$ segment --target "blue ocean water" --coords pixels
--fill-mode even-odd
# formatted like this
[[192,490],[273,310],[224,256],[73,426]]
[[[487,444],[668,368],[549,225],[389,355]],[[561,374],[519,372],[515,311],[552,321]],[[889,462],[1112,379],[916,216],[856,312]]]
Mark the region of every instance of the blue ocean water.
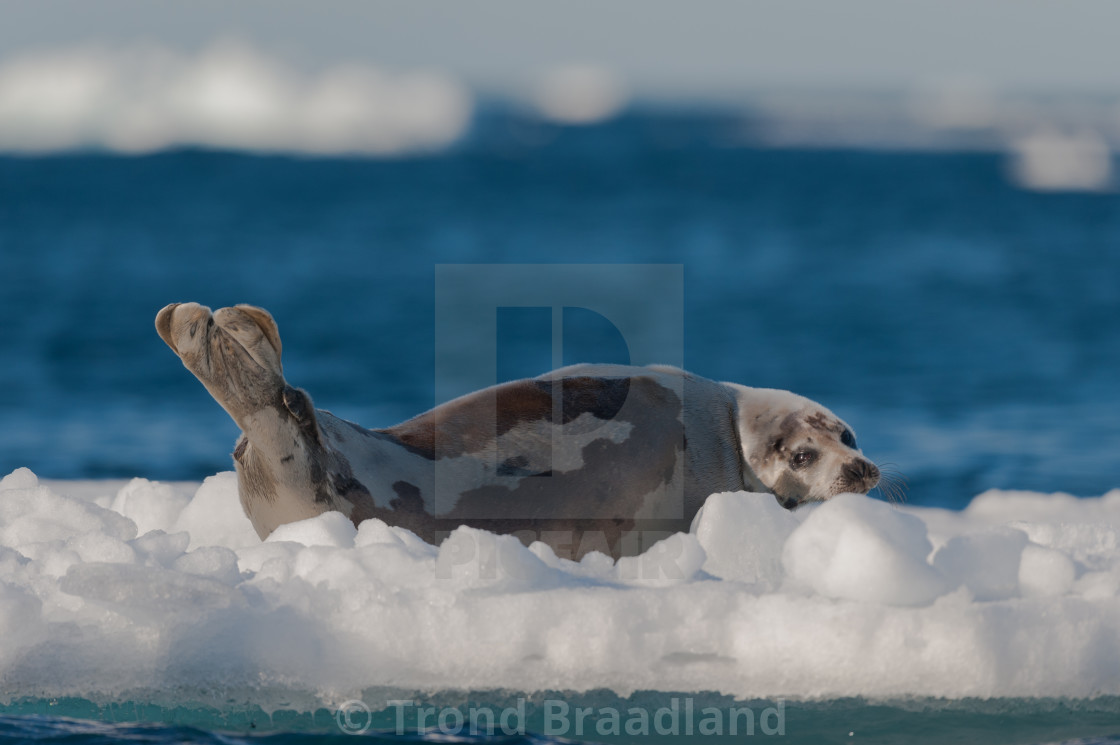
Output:
[[[1000,487],[1096,495],[1120,485],[1120,422],[1120,194],[1037,194],[1010,185],[1000,154],[766,150],[726,146],[718,117],[649,114],[590,129],[527,128],[513,119],[484,120],[475,136],[447,154],[392,160],[319,159],[187,151],[131,158],[92,154],[0,159],[0,471],[25,466],[51,478],[132,477],[195,480],[228,467],[235,427],[153,333],[153,314],[168,301],[194,300],[215,307],[244,301],[269,308],[280,323],[288,378],[311,392],[317,405],[369,426],[387,426],[433,406],[434,267],[450,263],[652,263],[684,266],[684,365],[707,377],[793,390],[822,402],[853,424],[868,456],[895,464],[909,479],[912,503],[960,506],[985,488]],[[498,342],[522,362],[500,372],[530,375],[550,367],[550,338],[529,313]],[[617,358],[617,339],[587,323],[588,334],[565,334],[566,359]]]
[[[42,477],[68,479],[127,477],[193,481],[229,467],[236,427],[157,337],[152,322],[157,309],[172,301],[195,300],[214,307],[247,301],[270,309],[280,324],[288,379],[312,392],[317,405],[368,426],[388,426],[435,404],[435,272],[444,264],[669,264],[684,269],[684,365],[708,377],[793,390],[828,405],[854,426],[867,455],[906,474],[911,503],[960,508],[985,488],[1008,488],[1096,495],[1120,485],[1120,194],[1032,194],[1009,183],[1002,154],[768,150],[732,145],[723,116],[639,113],[590,129],[551,128],[510,117],[484,118],[468,141],[443,154],[390,160],[324,159],[192,151],[136,157],[84,154],[0,159],[0,473],[26,465]],[[960,705],[920,702],[908,707],[836,702],[800,709],[786,738],[803,741],[915,741],[1044,742],[1087,736],[1120,743],[1116,702],[1019,702]],[[0,741],[301,742],[342,736],[327,720],[272,726],[268,735],[251,735],[255,725],[155,713],[114,716],[83,706],[52,708],[35,701],[0,718]],[[542,372],[553,360],[550,315],[532,307],[499,313],[497,367],[503,378]],[[624,359],[628,349],[615,330],[576,308],[565,312],[564,361]],[[466,739],[472,742],[555,742],[541,739]],[[665,299],[650,295],[650,315]]]
[[[44,477],[198,479],[228,467],[235,427],[152,332],[153,314],[168,301],[195,300],[214,307],[246,301],[271,309],[281,326],[288,378],[311,392],[318,405],[368,426],[387,426],[433,406],[434,267],[450,263],[658,263],[684,266],[684,366],[708,377],[789,389],[823,402],[855,426],[867,455],[893,464],[909,478],[912,503],[960,506],[985,488],[1000,487],[1094,495],[1120,485],[1120,422],[1120,197],[1116,194],[1037,194],[1010,185],[1000,154],[766,150],[725,146],[719,117],[635,115],[589,130],[520,127],[515,120],[484,121],[475,135],[447,154],[392,160],[317,159],[190,151],[129,158],[94,154],[0,159],[0,471],[26,465]],[[519,351],[509,377],[549,368],[550,339],[526,312],[522,335],[514,324],[498,346]],[[565,336],[565,358],[617,358],[617,340],[588,324],[589,333]]]

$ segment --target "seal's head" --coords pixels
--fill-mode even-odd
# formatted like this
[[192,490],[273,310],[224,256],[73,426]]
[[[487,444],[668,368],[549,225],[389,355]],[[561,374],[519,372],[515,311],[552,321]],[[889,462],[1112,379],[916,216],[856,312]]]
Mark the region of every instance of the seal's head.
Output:
[[784,507],[791,509],[804,502],[823,501],[841,493],[867,493],[879,483],[880,470],[861,454],[851,428],[823,406],[790,392],[770,389],[748,389],[749,395],[740,395],[739,428],[744,461],[758,483],[749,485],[772,492]]

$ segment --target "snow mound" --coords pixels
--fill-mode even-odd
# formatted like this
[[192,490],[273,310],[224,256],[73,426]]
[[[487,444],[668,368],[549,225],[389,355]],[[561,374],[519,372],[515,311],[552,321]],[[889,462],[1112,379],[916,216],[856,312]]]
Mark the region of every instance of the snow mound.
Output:
[[1120,491],[1093,499],[1006,492],[987,492],[962,512],[900,507],[852,494],[787,513],[768,494],[713,494],[687,534],[674,535],[619,563],[595,552],[578,562],[557,558],[549,547],[462,527],[436,548],[407,531],[373,519],[356,528],[336,512],[284,526],[262,543],[240,510],[234,474],[222,473],[186,490],[150,481],[42,483],[25,468],[0,480],[0,682],[7,702],[22,697],[75,696],[102,700],[148,691],[234,690],[330,704],[379,688],[539,691],[712,691],[741,698],[932,697],[1088,697],[1120,694]]

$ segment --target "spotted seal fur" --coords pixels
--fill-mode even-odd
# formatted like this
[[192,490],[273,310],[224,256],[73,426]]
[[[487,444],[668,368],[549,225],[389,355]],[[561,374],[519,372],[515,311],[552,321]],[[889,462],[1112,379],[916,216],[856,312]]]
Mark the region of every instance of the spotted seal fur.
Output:
[[533,378],[505,383],[452,400],[399,425],[369,430],[315,408],[309,394],[284,380],[278,327],[269,312],[246,304],[212,311],[196,303],[166,305],[156,317],[157,332],[243,430],[233,452],[242,506],[262,540],[280,525],[337,509],[357,524],[373,517],[408,529],[432,543],[460,524],[516,535],[524,542],[543,540],[561,555],[576,559],[595,549],[616,557],[648,547],[648,542],[626,540],[627,536],[685,531],[706,498],[712,493],[743,490],[772,493],[787,508],[849,492],[867,493],[879,481],[879,471],[858,449],[851,428],[820,404],[789,392],[712,381],[672,367],[576,365]]

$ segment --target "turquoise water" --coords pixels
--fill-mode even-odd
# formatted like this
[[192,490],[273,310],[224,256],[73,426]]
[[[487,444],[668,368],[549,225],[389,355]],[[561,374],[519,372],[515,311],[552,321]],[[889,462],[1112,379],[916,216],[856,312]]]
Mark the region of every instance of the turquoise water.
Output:
[[[478,718],[480,734],[469,733],[470,710],[487,709],[497,714],[518,707],[518,697],[507,695],[489,697],[475,692],[468,696],[448,694],[414,698],[417,707],[428,706],[445,716],[443,732],[435,722],[426,733],[416,733],[411,709],[404,709],[405,731],[397,734],[397,708],[390,707],[350,719],[366,741],[379,742],[557,743],[561,742],[668,743],[773,740],[788,743],[974,743],[987,745],[1074,742],[1109,744],[1120,743],[1120,699],[956,701],[923,699],[898,702],[872,702],[856,699],[822,702],[735,701],[713,694],[636,694],[623,700],[607,692],[564,696],[545,694],[529,697],[524,706],[525,719],[507,718],[512,734],[501,733],[500,724],[487,736],[486,718]],[[304,743],[347,739],[346,719],[325,708],[312,713],[277,711],[270,714],[251,708],[164,707],[126,703],[99,706],[82,700],[25,701],[0,708],[0,742],[56,741],[79,744],[129,741],[139,743]],[[702,734],[703,708],[723,711],[722,735],[712,734],[714,723]],[[671,718],[672,699],[693,701],[692,732],[686,732],[685,704],[678,702],[679,717]],[[610,732],[612,710],[619,712],[619,736],[597,734],[599,726]],[[565,702],[570,708],[563,717],[556,702],[549,720],[544,701]],[[627,712],[636,707],[650,714],[643,734],[625,734],[644,731],[641,717]],[[576,706],[590,709],[577,733]],[[753,734],[748,733],[744,708],[753,711]],[[453,709],[462,713],[462,730],[454,728],[459,718],[445,714]],[[736,711],[737,733],[730,735],[730,715]],[[759,716],[770,709],[782,715]]]

